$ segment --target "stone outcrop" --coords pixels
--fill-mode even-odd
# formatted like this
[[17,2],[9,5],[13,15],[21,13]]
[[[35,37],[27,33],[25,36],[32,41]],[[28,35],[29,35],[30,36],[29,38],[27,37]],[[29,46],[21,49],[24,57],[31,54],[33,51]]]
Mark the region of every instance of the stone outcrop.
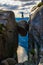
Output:
[[35,48],[37,52],[35,54],[38,56],[37,61],[38,61],[40,57],[39,56],[42,50],[42,54],[43,52],[42,48],[43,50],[43,6],[40,6],[31,16],[31,20],[30,23],[31,21],[31,26],[29,38],[31,39],[29,39],[30,43],[30,45],[34,50]]
[[[40,7],[36,10],[34,14],[31,15],[31,20],[32,28],[33,26],[40,35],[41,40],[40,41],[42,41],[41,44],[42,42],[43,44],[43,42],[42,39],[43,40],[43,6]],[[34,34],[35,35],[36,35],[35,31]]]
[[15,65],[16,64],[16,60],[13,59],[15,58],[8,58],[4,60],[0,63],[3,65]]
[[0,42],[1,40],[0,45],[0,59],[3,59],[9,57],[13,57],[15,55],[13,54],[17,55],[15,54],[17,49],[18,44],[16,43],[18,43],[17,38],[18,40],[17,36],[16,23],[14,13],[11,11],[1,11],[0,14],[0,25],[2,21],[2,23],[5,27],[4,29],[3,27],[3,32],[4,33],[0,34],[1,35],[3,36],[0,36]]

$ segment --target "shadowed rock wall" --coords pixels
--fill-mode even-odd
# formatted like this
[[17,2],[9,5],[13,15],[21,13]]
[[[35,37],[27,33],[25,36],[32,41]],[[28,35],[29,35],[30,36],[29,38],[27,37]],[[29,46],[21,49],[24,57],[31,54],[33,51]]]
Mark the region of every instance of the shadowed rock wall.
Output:
[[43,6],[39,7],[31,16],[31,26],[29,38],[30,44],[31,47],[32,45],[32,48],[37,50],[37,56],[38,56],[37,60],[41,59],[40,58],[39,56],[41,52],[43,53],[43,49],[42,51],[43,48]]
[[[0,14],[1,14],[2,13],[2,18],[1,19],[1,15],[0,16],[1,20],[3,20],[5,17],[5,20],[7,20],[6,26],[4,27],[6,27],[5,30],[5,32],[4,30],[2,36],[0,36],[0,42],[1,40],[0,45],[0,60],[2,56],[2,60],[3,58],[12,57],[13,57],[16,52],[18,44],[18,40],[17,35],[18,37],[17,33],[16,24],[14,13],[10,11],[7,11],[3,12],[4,11],[0,12]],[[6,17],[5,14],[3,14],[4,13],[7,13]],[[5,39],[4,43],[3,40],[4,39]],[[3,17],[4,17],[4,18],[3,19]],[[3,39],[2,38],[3,36]],[[4,54],[3,55],[3,53],[4,53]]]
[[[38,8],[35,13],[31,16],[31,19],[32,23],[31,21],[32,27],[33,28],[34,28],[33,34],[36,35],[36,33],[39,34],[41,39],[42,40],[39,39],[41,43],[43,43],[42,39],[43,41],[43,6],[42,6]],[[36,32],[35,31],[36,28]],[[37,32],[38,32],[39,33],[37,33]],[[38,39],[37,38],[37,40],[38,40]]]

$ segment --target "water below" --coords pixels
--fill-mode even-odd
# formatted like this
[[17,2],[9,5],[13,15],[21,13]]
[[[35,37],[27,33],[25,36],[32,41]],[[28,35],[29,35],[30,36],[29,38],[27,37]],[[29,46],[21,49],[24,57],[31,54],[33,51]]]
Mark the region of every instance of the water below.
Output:
[[22,20],[24,20],[28,22],[29,21],[29,17],[24,17],[26,18],[16,18],[16,22],[18,22]]

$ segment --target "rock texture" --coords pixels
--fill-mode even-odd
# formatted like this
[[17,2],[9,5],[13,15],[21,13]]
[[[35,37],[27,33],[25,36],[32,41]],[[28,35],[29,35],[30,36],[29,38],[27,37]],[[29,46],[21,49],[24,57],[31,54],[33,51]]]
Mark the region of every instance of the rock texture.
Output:
[[[0,60],[8,57],[12,57],[17,54],[16,53],[16,52],[18,44],[16,43],[18,43],[17,38],[18,40],[17,35],[16,23],[14,13],[11,11],[1,11],[0,14],[0,19],[1,21],[0,22],[3,20],[3,23],[4,21],[6,25],[4,26],[6,27],[5,30],[4,29],[2,34],[0,34],[1,35],[0,38],[0,42],[1,40],[0,45]],[[8,22],[5,22],[6,21]],[[2,23],[0,23],[0,24],[1,24]]]
[[16,64],[16,60],[13,59],[15,58],[8,58],[4,60],[0,63],[2,64],[7,65],[15,65]]
[[[40,54],[42,48],[43,49],[43,6],[40,7],[31,15],[31,21],[30,22],[31,22],[31,29],[30,29],[30,35],[29,36],[30,45],[32,48],[37,50],[37,53],[35,53],[38,56],[37,61],[39,61],[39,54]],[[43,51],[43,50],[42,51]],[[43,52],[42,52],[43,53]],[[33,56],[34,56],[34,55]]]
[[[39,7],[31,17],[31,22],[33,30],[34,28],[33,34],[36,35],[35,31],[40,35],[41,40],[39,39],[41,43],[43,43],[42,39],[43,41],[43,6],[42,6],[40,7]],[[37,30],[35,30],[35,29],[36,29]],[[37,40],[38,40],[38,39],[37,38]]]

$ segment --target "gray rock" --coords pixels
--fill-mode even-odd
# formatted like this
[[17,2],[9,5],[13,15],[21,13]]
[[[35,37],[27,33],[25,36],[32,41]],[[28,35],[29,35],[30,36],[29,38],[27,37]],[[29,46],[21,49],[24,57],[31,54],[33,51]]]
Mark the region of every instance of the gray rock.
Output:
[[24,64],[25,65],[29,65],[29,61],[25,61]]
[[[43,43],[43,6],[41,6],[34,14],[34,16],[31,16],[32,22],[31,21],[32,27],[33,30],[34,28],[33,33],[34,37],[37,41],[38,43],[40,41],[40,43]],[[40,36],[40,38],[38,42],[38,40],[38,36]]]
[[[0,36],[0,42],[1,40],[0,45],[0,59],[2,59],[8,57],[13,57],[13,56],[16,52],[18,44],[16,43],[18,43],[17,34],[16,24],[15,17],[14,13],[11,11],[0,11],[0,25],[2,21],[2,23],[5,27],[5,31],[4,29],[3,32],[2,36]],[[2,38],[3,38],[3,39],[2,40]]]
[[16,64],[16,60],[13,59],[15,58],[8,58],[4,60],[1,62],[1,63],[5,65],[15,65]]
[[[38,56],[37,60],[39,63],[38,59],[40,59],[40,56],[39,56],[41,52],[41,48],[43,48],[43,6],[40,7],[35,11],[36,12],[32,14],[31,17],[31,28],[29,36],[29,40],[30,42],[31,48],[36,49],[37,49],[37,56]],[[43,53],[43,52],[42,51],[42,53]]]
[[17,65],[23,65],[23,63],[16,63],[18,64],[14,64]]
[[35,10],[37,7],[38,6],[34,6],[31,11],[31,12]]

